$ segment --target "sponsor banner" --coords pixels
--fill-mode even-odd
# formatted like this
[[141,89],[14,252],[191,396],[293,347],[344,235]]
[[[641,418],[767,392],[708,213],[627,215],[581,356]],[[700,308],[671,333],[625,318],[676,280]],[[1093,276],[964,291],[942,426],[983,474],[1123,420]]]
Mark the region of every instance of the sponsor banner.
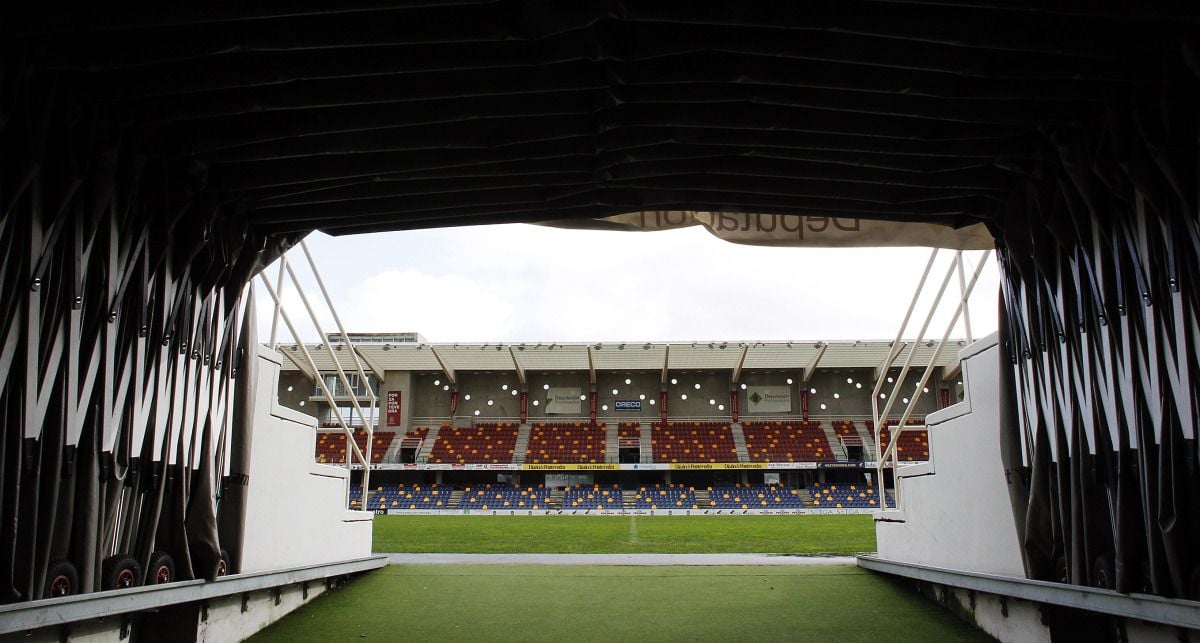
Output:
[[528,412],[528,393],[524,391],[519,393],[519,405],[520,423],[524,424],[527,422]]
[[[771,462],[763,463],[737,462],[733,463],[568,463],[554,464],[528,464],[520,465],[507,463],[469,464],[377,464],[371,466],[371,470],[400,471],[613,471],[717,470],[811,470],[820,468],[831,469],[851,469],[874,468],[875,464],[870,462],[862,463]],[[358,464],[353,468],[362,468]]]
[[618,464],[582,463],[565,463],[563,464],[528,464],[520,465],[519,469],[525,471],[584,471],[607,470],[621,470],[622,465]]
[[615,411],[642,411],[642,400],[614,400],[614,407]]
[[731,419],[733,423],[739,422],[739,415],[740,407],[739,409],[740,398],[738,390],[733,390],[730,395],[730,401]]
[[791,386],[749,386],[746,390],[747,396],[747,413],[784,413],[791,412]]
[[669,470],[717,470],[740,469],[766,469],[769,463],[670,463],[668,466]]
[[386,397],[386,418],[387,426],[400,426],[403,421],[401,410],[401,391],[388,391]]
[[[460,516],[616,516],[620,517],[635,516],[706,516],[791,515],[852,514],[870,514],[876,512],[876,508],[846,508],[840,509],[806,508],[801,509],[658,509],[582,510],[566,510],[552,509],[535,511],[526,509],[518,510],[434,509],[387,509],[385,515]],[[383,510],[375,513],[384,514]]]
[[581,415],[581,388],[552,388],[547,391],[547,399],[545,403],[545,413],[552,415]]
[[790,214],[744,213],[672,210],[635,212],[594,219],[555,220],[546,224],[561,227],[637,231],[654,231],[675,229],[700,225],[722,240],[753,245],[825,247],[871,247],[920,246],[964,250],[989,250],[995,247],[994,239],[982,223],[955,228],[933,223],[882,221],[853,218]]

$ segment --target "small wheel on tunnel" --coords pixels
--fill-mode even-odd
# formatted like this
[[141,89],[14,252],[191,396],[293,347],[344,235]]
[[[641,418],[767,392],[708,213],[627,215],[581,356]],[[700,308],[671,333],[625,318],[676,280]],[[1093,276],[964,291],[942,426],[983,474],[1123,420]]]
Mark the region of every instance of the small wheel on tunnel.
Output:
[[1060,555],[1055,558],[1053,564],[1053,581],[1060,583],[1070,583],[1070,575],[1065,556]]
[[1093,586],[1105,589],[1115,589],[1115,568],[1108,556],[1101,556],[1097,557],[1093,566],[1092,581]]
[[227,575],[230,573],[231,565],[231,559],[228,551],[224,549],[221,549],[219,559],[217,563],[217,567],[216,576],[219,577]]
[[140,585],[142,579],[140,566],[135,559],[123,554],[119,554],[103,560],[102,569],[102,590],[115,590],[131,588]]
[[155,585],[169,583],[175,581],[175,566],[172,557],[164,551],[154,551],[150,557],[145,582],[148,585]]
[[69,560],[59,559],[51,562],[47,572],[43,598],[56,598],[77,593],[79,585],[78,573],[75,567]]

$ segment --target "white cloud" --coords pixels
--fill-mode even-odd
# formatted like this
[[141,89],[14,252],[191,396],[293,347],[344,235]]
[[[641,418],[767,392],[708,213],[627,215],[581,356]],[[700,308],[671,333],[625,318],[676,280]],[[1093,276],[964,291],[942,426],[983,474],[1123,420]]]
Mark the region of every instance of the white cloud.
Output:
[[347,309],[338,313],[355,321],[347,323],[351,330],[359,332],[418,331],[431,341],[441,342],[460,341],[488,341],[509,333],[515,309],[509,298],[504,296],[503,289],[460,274],[431,275],[415,269],[385,271],[349,288],[346,294]]
[[[432,341],[637,341],[827,339],[890,339],[897,331],[930,251],[922,248],[847,249],[808,249],[743,246],[720,241],[700,228],[652,233],[575,231],[525,225],[506,225],[432,230],[341,238],[314,235],[309,242],[348,329],[362,332],[419,331]],[[976,336],[996,330],[997,271],[992,260],[973,297],[972,320]],[[953,253],[945,251],[925,290],[935,291]],[[914,335],[928,307],[928,298],[918,307],[906,338]],[[951,279],[944,308],[959,296],[957,276]],[[939,337],[948,316],[944,316],[926,335]]]

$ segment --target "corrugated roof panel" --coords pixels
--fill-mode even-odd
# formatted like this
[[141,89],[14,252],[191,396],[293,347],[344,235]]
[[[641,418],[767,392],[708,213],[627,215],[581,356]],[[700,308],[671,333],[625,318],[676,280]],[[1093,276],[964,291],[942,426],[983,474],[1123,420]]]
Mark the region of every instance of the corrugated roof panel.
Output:
[[656,344],[645,342],[637,342],[621,343],[603,343],[599,349],[593,349],[592,353],[594,366],[597,370],[620,371],[643,371],[648,370],[657,371],[662,369],[666,350],[666,344]]
[[[668,344],[639,342],[615,343],[591,344],[594,367],[601,371],[640,371],[661,369]],[[670,370],[730,370],[737,367],[743,344],[726,342],[699,343],[670,344]],[[807,367],[819,350],[815,340],[750,344],[743,366],[744,370],[796,370]],[[538,346],[513,346],[519,363],[526,371],[555,371],[588,370],[588,344],[547,344]],[[507,344],[457,344],[435,346],[452,369],[471,371],[506,371],[515,369]],[[428,345],[364,345],[358,346],[368,360],[384,370],[422,371],[441,371],[441,366]],[[829,342],[817,368],[874,368],[880,365],[888,354],[891,343],[886,341],[861,341],[857,342]],[[947,344],[936,362],[938,366],[950,365],[957,360],[958,351],[967,344],[964,340],[953,340]],[[309,344],[309,350],[321,371],[333,370],[333,362],[329,351]],[[919,344],[913,364],[923,367],[933,354],[936,344],[927,341]],[[348,370],[353,368],[351,353],[334,348],[333,353]],[[290,352],[296,359],[303,360],[302,354],[283,344],[279,350]],[[894,363],[901,365],[907,354],[907,343]],[[291,371],[295,367],[285,360],[283,368]]]
[[438,354],[442,356],[448,366],[455,370],[473,370],[494,371],[515,370],[515,366],[506,345],[497,344],[467,345],[452,346],[438,346]]
[[781,369],[790,370],[801,369],[810,364],[813,358],[819,351],[818,342],[807,341],[803,342],[773,343],[767,344],[754,344],[750,346],[743,368],[748,369]]
[[701,343],[697,342],[693,344],[670,344],[669,367],[672,370],[721,369],[734,369],[741,357],[741,350],[736,343],[721,342]]
[[526,346],[525,350],[516,350],[516,357],[525,370],[532,371],[586,370],[588,366],[586,349],[584,345],[576,344],[567,345],[551,343],[546,345],[530,347]]

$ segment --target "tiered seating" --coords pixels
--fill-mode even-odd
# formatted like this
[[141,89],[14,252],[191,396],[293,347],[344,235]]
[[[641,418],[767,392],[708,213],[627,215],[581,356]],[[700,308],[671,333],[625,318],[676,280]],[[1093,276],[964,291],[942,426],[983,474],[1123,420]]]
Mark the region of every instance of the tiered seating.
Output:
[[[809,489],[814,501],[814,508],[872,508],[878,506],[878,493],[871,484],[866,483],[850,484],[834,484],[822,485],[818,483],[814,483]],[[890,504],[892,496],[891,492],[886,492]]]
[[748,453],[751,461],[762,462],[831,461],[835,459],[819,421],[798,421],[744,422],[743,429]]
[[541,485],[537,487],[522,487],[518,485],[486,484],[480,487],[467,487],[459,504],[459,508],[485,510],[543,510],[549,508],[550,492]]
[[507,463],[512,461],[518,432],[518,425],[514,423],[480,423],[470,428],[445,427],[439,430],[437,440],[429,456],[429,463]]
[[862,438],[852,420],[833,420],[832,425],[836,433],[845,445],[862,445]]
[[643,486],[635,493],[633,507],[639,509],[699,509],[694,488],[679,484],[656,484],[652,486]]
[[422,427],[409,430],[401,437],[401,448],[419,448],[422,442],[427,436],[430,431],[429,427]]
[[[347,456],[347,447],[343,431],[336,431],[318,432],[315,453],[316,461],[322,463],[345,463]],[[395,432],[376,431],[374,435],[374,442],[371,455],[371,463],[380,463],[387,451],[395,436]],[[354,439],[361,451],[366,452],[367,435],[365,430],[359,429],[354,431]]]
[[640,446],[641,430],[641,425],[637,422],[622,422],[619,427],[619,435],[618,433],[619,446],[624,447],[636,447]]
[[[925,428],[919,429],[906,428],[900,435],[897,447],[897,459],[901,461],[927,461],[929,457],[928,432]],[[881,458],[890,442],[890,429],[887,423],[881,428],[879,451]],[[909,419],[908,426],[921,426],[925,423],[920,420]],[[872,423],[867,421],[868,429],[873,432]]]
[[623,496],[619,485],[614,484],[610,487],[576,485],[566,490],[562,503],[562,509],[567,510],[608,509],[619,510],[623,507]]
[[738,458],[729,424],[720,422],[669,422],[665,424],[660,422],[652,425],[652,447],[655,462],[673,463],[680,462],[737,462]]
[[[370,497],[367,508],[371,510],[402,509],[446,509],[453,491],[452,485],[435,484],[410,485],[400,484],[388,484],[376,486]],[[361,486],[351,485],[349,493],[351,508],[357,508],[361,497]]]
[[593,425],[586,423],[543,423],[539,422],[532,425],[524,462],[536,464],[579,463],[604,463],[607,447],[607,431],[604,423]]
[[804,506],[799,490],[775,485],[739,485],[730,486],[721,486],[709,488],[710,504],[713,508],[724,509],[762,509],[803,508]]

